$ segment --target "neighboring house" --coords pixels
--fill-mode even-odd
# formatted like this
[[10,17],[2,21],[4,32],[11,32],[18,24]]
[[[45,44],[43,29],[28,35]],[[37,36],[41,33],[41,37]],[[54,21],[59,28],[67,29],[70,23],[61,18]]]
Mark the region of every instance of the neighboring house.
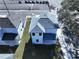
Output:
[[17,19],[12,20],[8,17],[5,15],[0,15],[0,45],[7,45],[11,46],[18,45],[20,42],[20,40],[22,36],[25,25],[23,24],[25,24],[24,21]]
[[32,17],[31,23],[29,31],[31,36],[32,42],[34,44],[56,44],[56,40],[57,42],[56,37],[56,33],[58,28],[58,24],[56,14],[48,12],[43,14],[37,15]]

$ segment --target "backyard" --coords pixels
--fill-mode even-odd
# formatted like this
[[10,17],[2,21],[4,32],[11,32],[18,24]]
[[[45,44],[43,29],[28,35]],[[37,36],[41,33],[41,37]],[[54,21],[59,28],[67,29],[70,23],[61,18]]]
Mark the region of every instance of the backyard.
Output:
[[29,33],[28,32],[31,20],[30,22],[30,18],[27,18],[27,21],[25,29],[23,35],[21,42],[15,53],[14,58],[15,59],[63,59],[60,47],[59,45],[34,45],[31,43],[31,39]]

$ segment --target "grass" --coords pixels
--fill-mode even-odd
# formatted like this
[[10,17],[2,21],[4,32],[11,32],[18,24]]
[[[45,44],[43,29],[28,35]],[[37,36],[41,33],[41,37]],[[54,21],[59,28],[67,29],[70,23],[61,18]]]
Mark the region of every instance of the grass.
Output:
[[21,42],[15,53],[14,58],[15,59],[22,59],[24,51],[25,45],[29,40],[30,36],[28,32],[29,32],[30,23],[31,21],[29,17],[27,17],[27,21],[26,26],[24,30],[24,32],[22,37]]

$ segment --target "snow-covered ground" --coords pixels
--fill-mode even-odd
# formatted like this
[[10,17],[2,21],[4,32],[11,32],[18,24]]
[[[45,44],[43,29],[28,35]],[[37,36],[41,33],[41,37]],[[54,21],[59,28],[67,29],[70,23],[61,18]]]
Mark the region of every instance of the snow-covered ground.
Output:
[[13,55],[15,54],[0,54],[0,59],[13,59]]
[[60,3],[64,0],[49,0],[50,4],[58,8],[61,8],[61,4]]
[[65,37],[62,32],[62,29],[58,29],[57,33],[57,37],[58,37],[61,48],[61,49],[64,54],[64,58],[67,59],[72,59],[70,58],[69,57],[69,56],[66,49],[67,49],[67,44],[65,42]]
[[70,42],[70,44],[66,43],[66,41],[64,40],[69,39],[68,37],[63,34],[62,29],[58,29],[57,32],[57,37],[59,40],[60,46],[61,44],[61,49],[64,55],[64,58],[67,59],[73,59],[71,54],[70,53],[70,52],[74,52],[73,46]]

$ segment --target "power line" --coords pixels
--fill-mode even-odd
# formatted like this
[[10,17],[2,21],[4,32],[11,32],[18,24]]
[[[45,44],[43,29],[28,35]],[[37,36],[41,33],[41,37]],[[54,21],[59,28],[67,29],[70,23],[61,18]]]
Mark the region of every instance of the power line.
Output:
[[10,13],[4,0],[3,1],[3,2],[7,10],[8,14],[9,16],[10,14]]

